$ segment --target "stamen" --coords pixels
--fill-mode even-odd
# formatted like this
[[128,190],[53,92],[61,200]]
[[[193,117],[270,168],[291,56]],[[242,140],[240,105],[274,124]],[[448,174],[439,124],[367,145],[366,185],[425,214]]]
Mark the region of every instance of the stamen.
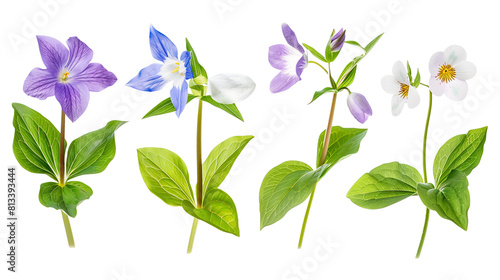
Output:
[[69,73],[70,72],[66,71],[61,78],[63,81],[66,81],[69,75]]
[[[174,69],[171,73],[174,73],[179,71],[179,67],[178,67]],[[176,64],[178,64],[177,62]]]
[[400,89],[399,93],[403,98],[407,98],[408,96],[409,89],[409,85],[398,82],[400,83]]
[[439,69],[437,77],[442,82],[446,83],[450,82],[454,80],[456,76],[456,71],[451,65],[445,64],[443,64]]

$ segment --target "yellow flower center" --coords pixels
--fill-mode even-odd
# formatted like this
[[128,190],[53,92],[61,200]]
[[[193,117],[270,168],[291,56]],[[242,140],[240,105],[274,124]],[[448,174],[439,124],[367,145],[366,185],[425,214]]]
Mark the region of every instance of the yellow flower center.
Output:
[[456,76],[456,71],[451,65],[445,64],[443,64],[439,69],[439,71],[437,77],[442,82],[446,83],[450,82],[454,80]]
[[67,70],[61,77],[62,82],[63,81],[66,81],[68,79],[69,73]]
[[409,89],[409,85],[401,83],[400,84],[400,89],[399,93],[403,98],[407,98],[408,96]]

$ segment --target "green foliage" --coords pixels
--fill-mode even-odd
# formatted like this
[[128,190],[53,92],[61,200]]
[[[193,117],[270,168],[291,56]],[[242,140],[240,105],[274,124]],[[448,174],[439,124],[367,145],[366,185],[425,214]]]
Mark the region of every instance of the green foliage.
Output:
[[70,216],[74,218],[77,214],[77,206],[85,200],[90,198],[93,193],[92,189],[84,183],[73,181],[67,182],[62,188],[58,183],[53,182],[43,183],[40,188],[39,196],[39,200],[42,205],[63,211]]

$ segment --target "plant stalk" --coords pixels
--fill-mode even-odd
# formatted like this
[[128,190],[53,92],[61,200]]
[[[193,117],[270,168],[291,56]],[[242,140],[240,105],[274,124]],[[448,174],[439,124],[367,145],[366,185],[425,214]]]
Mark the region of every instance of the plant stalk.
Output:
[[[203,184],[202,179],[203,181],[202,166],[202,150],[201,152],[202,144],[202,114],[203,102],[200,98],[199,102],[198,111],[197,125],[196,146],[197,172],[196,201],[196,208],[202,208],[203,200]],[[190,237],[187,252],[188,254],[192,252],[193,245],[198,223],[198,219],[194,218]]]
[[[61,125],[60,152],[59,157],[60,155],[59,178],[59,184],[61,188],[65,186],[65,120],[66,116],[64,112],[65,111],[61,111]],[[63,211],[61,211],[64,225],[69,247],[74,249],[75,244],[73,235],[69,218]]]
[[73,235],[69,218],[62,210],[61,212],[64,224],[68,242],[69,247],[71,248],[75,248],[75,244]]
[[[423,167],[424,179],[424,183],[428,183],[427,172],[427,166],[426,155],[427,141],[428,131],[431,114],[432,108],[432,93],[433,92],[429,91],[429,105],[427,117],[424,134],[423,147]],[[421,238],[418,249],[416,255],[417,260],[420,256],[423,246],[425,239],[428,226],[430,211],[427,207],[426,209],[426,213],[423,230],[422,233]]]
[[[331,108],[326,131],[325,138],[320,159],[319,166],[323,165],[326,159],[329,143],[331,135],[331,128],[332,126],[337,97],[337,93],[334,93],[333,95]],[[300,249],[302,245],[303,240],[307,222],[315,192],[316,186],[315,185],[310,196],[303,223],[299,240],[298,248]]]

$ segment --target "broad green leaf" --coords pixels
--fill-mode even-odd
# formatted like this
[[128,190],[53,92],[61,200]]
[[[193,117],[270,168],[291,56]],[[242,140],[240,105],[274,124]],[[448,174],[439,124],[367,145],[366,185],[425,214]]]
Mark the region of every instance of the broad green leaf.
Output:
[[[60,149],[60,133],[51,122],[36,111],[22,104],[17,103],[13,103],[14,113],[13,124],[15,131],[13,146],[13,151],[16,158],[20,165],[29,172],[38,173],[47,175],[56,181],[59,181]],[[66,140],[65,144],[64,151],[66,147]]]
[[182,204],[183,209],[189,214],[196,218],[204,221],[222,231],[230,233],[238,236],[240,235],[238,223],[238,219],[236,207],[231,197],[220,189],[213,189],[207,193],[204,200],[202,209],[195,208],[189,201],[183,201]]
[[42,183],[39,194],[39,200],[42,205],[63,211],[70,216],[74,218],[77,214],[77,206],[85,200],[90,198],[93,193],[92,189],[84,183],[76,181],[67,182],[63,188],[57,183],[54,182]]
[[317,91],[315,92],[313,98],[309,104],[310,104],[316,100],[318,98],[324,94],[328,92],[334,92],[335,94],[336,90],[334,90],[334,89],[330,87],[327,87],[319,91]]
[[324,62],[327,62],[325,58],[325,57],[312,47],[304,43],[303,42],[303,46],[308,50],[317,58]]
[[[367,132],[367,129],[345,128],[338,126],[334,126],[331,131],[331,135],[325,160],[324,164],[329,164],[329,167],[326,169],[325,173],[338,162],[343,159],[349,156],[358,152],[360,144],[362,140],[365,136]],[[317,167],[321,166],[320,165],[320,161],[325,139],[325,130],[320,134],[318,142],[317,151]]]
[[78,176],[89,174],[95,174],[104,171],[115,155],[116,150],[114,132],[120,127],[127,122],[121,121],[110,121],[104,128],[88,133],[74,140],[69,146],[66,165],[67,175],[67,181]]
[[416,194],[417,190],[417,184],[423,181],[421,175],[416,169],[408,165],[396,162],[392,162],[377,167],[368,173],[364,174],[361,178],[356,181],[347,194],[347,196],[352,202],[361,207],[369,209],[378,209],[383,208],[398,202],[408,197]]
[[[175,112],[176,110],[172,102],[170,97],[162,101],[147,113],[143,118],[143,119],[151,117],[165,114]],[[187,103],[188,103],[195,98],[195,96],[189,93]]]
[[254,136],[236,136],[229,138],[218,145],[212,150],[203,164],[202,168],[203,180],[203,195],[214,189],[219,187],[229,173],[235,161],[250,140],[254,138]]
[[219,103],[216,101],[210,96],[204,96],[200,99],[228,113],[233,116],[242,121],[244,121],[244,120],[240,112],[235,104],[223,104]]
[[437,212],[442,217],[452,221],[462,229],[467,230],[468,224],[468,210],[470,206],[470,197],[468,189],[468,181],[465,173],[458,170],[453,170],[447,177],[447,179],[436,189],[432,184],[428,183],[427,184],[421,183],[418,184],[418,194],[422,201],[426,207]]
[[365,46],[365,49],[364,47],[366,53],[370,52],[371,50],[383,35],[385,33],[383,33],[379,35],[375,38],[369,43]]
[[436,184],[438,186],[445,180],[452,170],[456,169],[463,172],[468,176],[474,168],[479,164],[482,156],[485,142],[486,141],[487,127],[483,127],[483,128],[471,130],[465,135],[464,134],[455,136],[446,142],[439,150],[434,161],[433,171]]
[[150,191],[166,203],[173,206],[180,206],[184,200],[188,201],[195,205],[193,193],[189,180],[188,170],[183,160],[176,154],[168,150],[160,148],[141,148],[137,150],[140,170],[144,181]]
[[188,39],[186,37],[186,50],[190,52],[191,54],[191,66],[193,74],[193,77],[197,77],[201,75],[207,79],[208,79],[207,73],[203,67],[199,62],[197,56]]
[[322,175],[326,166],[315,170],[306,164],[298,161],[287,161],[277,166],[269,171],[263,180],[259,194],[260,210],[261,229],[278,221],[285,216],[288,211],[304,202],[311,193]]
[[351,69],[349,73],[348,72],[346,76],[343,80],[338,87],[339,89],[350,86],[354,81],[356,73],[357,67],[356,65],[355,67]]
[[363,50],[365,49],[357,42],[352,40],[350,41],[345,41],[346,44],[350,44],[358,47],[362,49]]

